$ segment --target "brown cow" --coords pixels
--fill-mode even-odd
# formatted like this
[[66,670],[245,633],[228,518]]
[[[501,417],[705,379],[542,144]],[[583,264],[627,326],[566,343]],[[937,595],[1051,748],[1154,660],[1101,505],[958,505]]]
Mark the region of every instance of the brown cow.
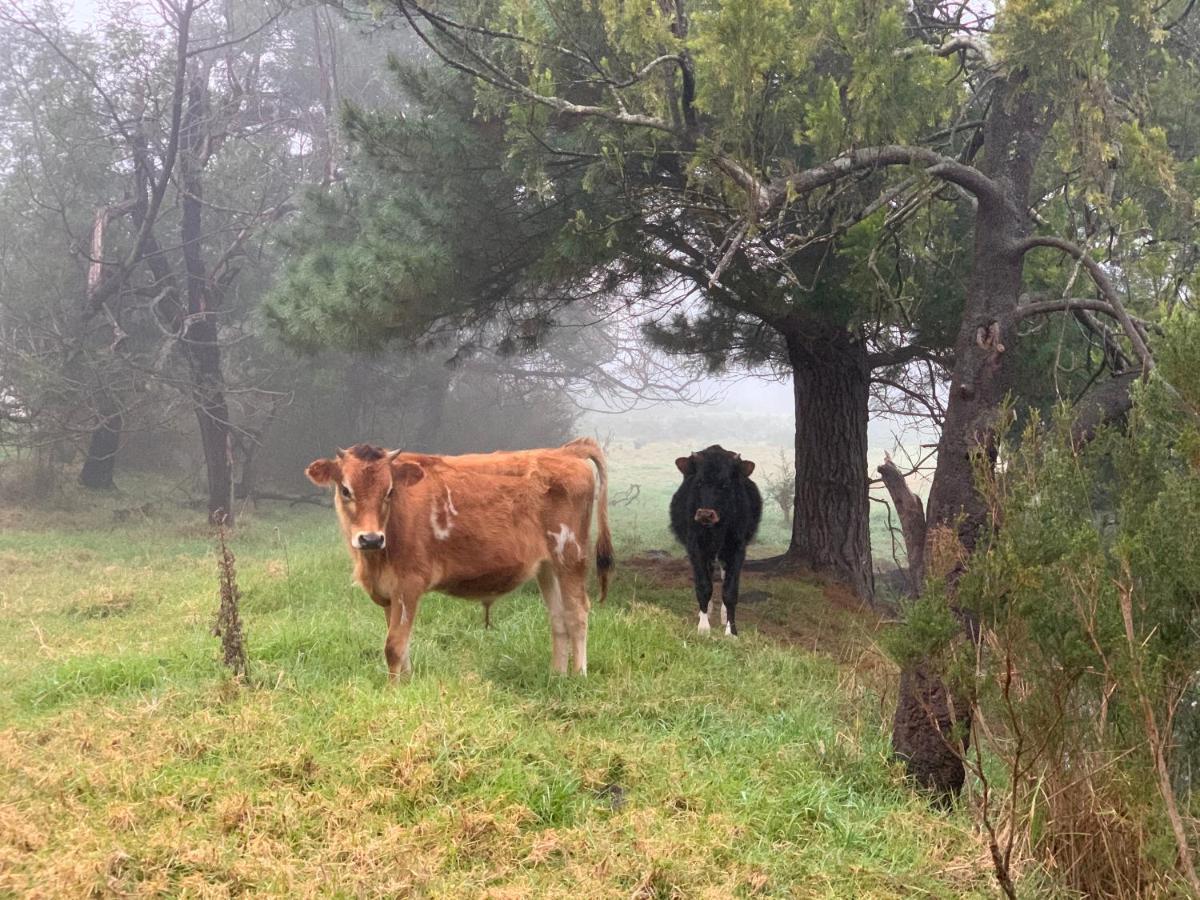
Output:
[[586,558],[593,504],[598,501],[596,561],[601,601],[605,600],[613,553],[607,518],[607,475],[604,455],[596,441],[582,437],[559,448],[456,456],[433,456],[359,445],[309,464],[305,474],[317,485],[334,485],[335,507],[353,559],[355,579],[387,614],[388,633],[384,649],[391,678],[410,671],[409,639],[420,596],[432,589],[485,604],[536,577],[549,614],[552,636],[552,672],[565,673],[572,656],[574,671],[586,673],[588,598],[586,592]]

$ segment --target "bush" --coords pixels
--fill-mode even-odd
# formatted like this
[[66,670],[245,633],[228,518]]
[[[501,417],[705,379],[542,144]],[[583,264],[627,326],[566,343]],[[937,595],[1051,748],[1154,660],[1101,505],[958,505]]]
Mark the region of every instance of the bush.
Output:
[[970,768],[978,778],[981,812],[1002,853],[1033,855],[1068,887],[1090,896],[1147,896],[1196,883],[1188,834],[1194,825],[1176,791],[1190,788],[1191,761],[1200,756],[1199,727],[1190,705],[1179,714],[1181,698],[1194,696],[1200,653],[1197,600],[1200,596],[1200,318],[1191,315],[1172,318],[1158,350],[1159,370],[1138,389],[1125,428],[1106,430],[1084,448],[1074,446],[1066,412],[1049,424],[1031,420],[1017,440],[1002,449],[998,469],[980,480],[990,506],[993,525],[960,580],[952,604],[979,617],[982,643],[947,642],[942,611],[952,606],[944,591],[923,601],[933,613],[916,617],[895,643],[911,655],[930,651],[956,690],[974,704]]

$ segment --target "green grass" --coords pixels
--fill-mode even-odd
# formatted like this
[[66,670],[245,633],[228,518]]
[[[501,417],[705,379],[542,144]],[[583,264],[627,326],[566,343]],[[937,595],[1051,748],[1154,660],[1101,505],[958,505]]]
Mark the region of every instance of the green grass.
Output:
[[[409,682],[389,687],[382,662],[383,616],[351,582],[332,512],[272,510],[244,517],[234,537],[252,675],[240,686],[223,673],[210,627],[217,603],[212,545],[188,514],[158,503],[142,522],[113,526],[113,510],[131,505],[130,495],[93,499],[68,492],[39,514],[4,512],[0,559],[0,895],[323,896],[832,897],[991,896],[986,854],[966,817],[936,814],[909,793],[888,757],[884,664],[871,651],[869,622],[829,605],[821,588],[800,582],[768,584],[773,600],[743,609],[741,639],[697,638],[688,587],[659,587],[642,571],[622,570],[606,606],[593,608],[588,678],[550,678],[548,629],[539,599],[527,590],[495,606],[489,632],[476,605],[432,595],[423,603],[414,633],[414,674]],[[662,546],[646,505],[615,516],[627,553],[631,515],[645,516],[639,546]],[[646,483],[642,496],[658,504],[670,489]]]

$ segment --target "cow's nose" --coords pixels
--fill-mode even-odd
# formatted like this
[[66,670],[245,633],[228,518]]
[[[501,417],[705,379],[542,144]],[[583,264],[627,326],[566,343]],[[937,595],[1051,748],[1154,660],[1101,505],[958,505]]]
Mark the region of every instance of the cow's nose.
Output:
[[378,550],[383,548],[385,544],[385,534],[377,532],[359,532],[355,539],[355,543],[358,549],[367,550]]
[[696,522],[705,525],[711,525],[716,524],[719,520],[719,515],[716,510],[712,509],[701,508],[696,510],[694,518]]

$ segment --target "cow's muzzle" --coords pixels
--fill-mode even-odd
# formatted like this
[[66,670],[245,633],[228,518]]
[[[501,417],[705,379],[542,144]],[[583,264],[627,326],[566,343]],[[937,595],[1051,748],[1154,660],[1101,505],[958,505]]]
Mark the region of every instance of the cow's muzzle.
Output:
[[694,521],[705,526],[711,526],[717,524],[720,518],[718,513],[715,509],[699,508],[694,515]]
[[385,544],[385,534],[378,532],[360,532],[355,535],[352,543],[355,548],[361,550],[380,550],[384,548]]

